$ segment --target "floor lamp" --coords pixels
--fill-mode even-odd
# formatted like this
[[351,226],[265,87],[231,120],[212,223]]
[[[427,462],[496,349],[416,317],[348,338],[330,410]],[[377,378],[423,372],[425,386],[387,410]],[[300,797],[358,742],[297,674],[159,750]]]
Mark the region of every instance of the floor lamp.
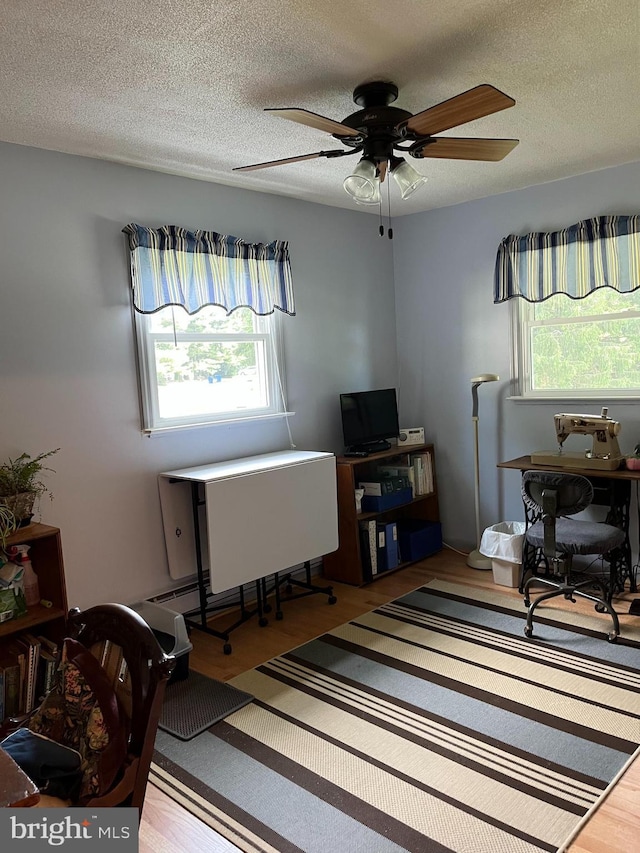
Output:
[[476,548],[469,553],[467,560],[467,565],[473,568],[481,570],[492,570],[491,559],[482,555],[479,550],[481,541],[480,516],[479,471],[479,450],[478,427],[479,422],[478,409],[478,388],[482,383],[497,381],[500,376],[493,374],[482,374],[471,379],[473,407],[472,412],[472,419],[474,431],[474,464],[475,486],[475,514],[476,536]]

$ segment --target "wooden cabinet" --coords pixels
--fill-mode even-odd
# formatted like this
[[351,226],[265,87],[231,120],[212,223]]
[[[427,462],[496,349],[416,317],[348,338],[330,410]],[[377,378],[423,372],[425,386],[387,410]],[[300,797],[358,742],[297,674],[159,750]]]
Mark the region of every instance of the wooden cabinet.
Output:
[[24,631],[39,634],[43,634],[56,640],[62,639],[67,613],[67,602],[60,533],[59,528],[37,523],[33,523],[18,530],[8,538],[7,545],[16,545],[25,544],[30,546],[29,558],[38,577],[40,599],[47,603],[30,606],[25,615],[0,623],[0,651],[5,640]]
[[[435,457],[433,444],[412,445],[402,449],[396,446],[388,450],[362,457],[337,457],[337,468],[339,547],[335,552],[326,555],[323,559],[323,574],[327,579],[358,585],[368,582],[364,576],[360,540],[360,523],[373,518],[383,521],[397,521],[403,519],[416,519],[434,522],[440,521],[435,468]],[[407,464],[413,454],[427,452],[431,454],[433,473],[433,491],[427,494],[418,495],[405,504],[378,512],[356,512],[355,491],[359,482],[367,481],[380,465]],[[411,564],[403,561],[393,572]]]

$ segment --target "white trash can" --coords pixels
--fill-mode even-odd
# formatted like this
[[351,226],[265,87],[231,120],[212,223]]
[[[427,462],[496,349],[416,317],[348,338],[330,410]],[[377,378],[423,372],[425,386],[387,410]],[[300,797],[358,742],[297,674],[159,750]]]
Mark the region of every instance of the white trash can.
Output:
[[481,554],[491,559],[494,583],[514,588],[519,586],[521,568],[524,537],[526,526],[524,522],[501,522],[484,529],[479,550]]

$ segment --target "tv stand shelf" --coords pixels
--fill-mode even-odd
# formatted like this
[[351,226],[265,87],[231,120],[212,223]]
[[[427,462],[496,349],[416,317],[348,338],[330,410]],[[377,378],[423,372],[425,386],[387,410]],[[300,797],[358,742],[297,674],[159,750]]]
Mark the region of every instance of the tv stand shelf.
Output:
[[[416,519],[435,522],[440,520],[435,467],[435,454],[433,444],[394,446],[387,450],[371,454],[366,457],[339,456],[336,461],[337,474],[339,546],[337,550],[323,557],[323,573],[325,578],[355,585],[362,585],[369,582],[364,576],[359,531],[360,522],[375,518],[388,521],[396,521],[402,519]],[[433,464],[433,491],[427,494],[417,495],[410,502],[381,511],[356,513],[355,492],[358,482],[366,480],[380,464],[404,463],[412,454],[430,451]],[[402,562],[398,567],[374,576],[374,580],[401,569],[416,561]]]

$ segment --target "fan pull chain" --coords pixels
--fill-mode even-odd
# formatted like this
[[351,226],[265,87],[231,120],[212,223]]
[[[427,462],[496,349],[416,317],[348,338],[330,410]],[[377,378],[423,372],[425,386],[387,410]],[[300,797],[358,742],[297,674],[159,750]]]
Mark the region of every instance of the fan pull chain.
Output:
[[390,183],[391,182],[387,181],[387,188],[388,210],[388,220],[389,224],[388,231],[388,238],[393,240],[393,229],[391,226],[391,216],[390,193]]
[[379,208],[379,236],[382,237],[384,236],[384,229],[382,213],[382,199],[380,194],[378,202]]

